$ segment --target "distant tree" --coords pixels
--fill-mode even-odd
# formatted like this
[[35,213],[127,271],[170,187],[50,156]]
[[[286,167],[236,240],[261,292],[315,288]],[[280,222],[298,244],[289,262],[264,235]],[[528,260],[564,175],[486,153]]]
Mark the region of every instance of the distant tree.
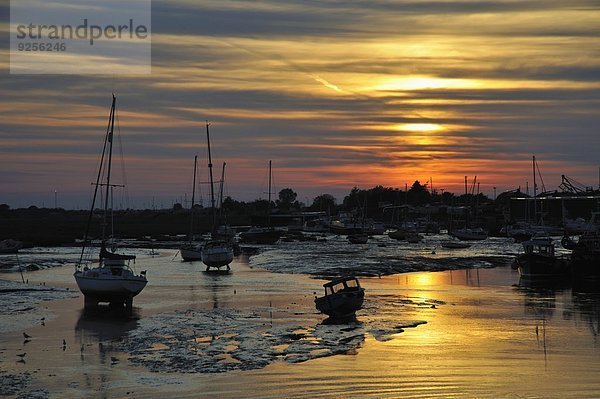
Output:
[[7,204],[3,204],[5,203],[1,204],[0,205],[0,211],[6,211],[10,209],[10,206]]
[[355,186],[351,190],[349,194],[344,198],[343,203],[343,208],[348,211],[359,208],[363,204],[364,200],[364,191]]
[[352,189],[348,196],[344,197],[343,209],[349,211],[358,211],[365,216],[379,218],[383,217],[383,210],[382,206],[386,204],[396,204],[403,203],[404,196],[404,192],[399,190],[398,188],[386,187],[379,185],[367,190],[362,190],[355,187]]
[[33,205],[32,205],[27,208],[30,210],[35,210],[39,209],[37,206]]
[[284,188],[286,189],[282,189],[279,193],[279,198],[277,201],[277,207],[281,209],[288,210],[290,209],[296,200],[297,196],[297,192],[296,194],[291,188]]
[[259,199],[254,201],[247,203],[246,207],[250,213],[259,214],[266,214],[268,210],[269,206],[269,204],[268,200],[263,199]]
[[223,201],[222,206],[224,211],[227,212],[231,212],[243,210],[245,203],[241,202],[235,200],[229,196],[227,196]]
[[315,197],[311,206],[310,209],[314,211],[322,211],[333,212],[336,207],[336,200],[334,196],[329,194],[322,194],[316,197]]
[[426,185],[422,185],[417,179],[408,191],[408,200],[409,204],[414,205],[423,205],[431,203],[431,195]]
[[455,201],[456,199],[454,194],[449,192],[443,192],[440,197],[442,203],[448,205],[452,205]]
[[179,203],[175,203],[173,206],[173,210],[175,211],[179,211],[183,209],[182,205]]

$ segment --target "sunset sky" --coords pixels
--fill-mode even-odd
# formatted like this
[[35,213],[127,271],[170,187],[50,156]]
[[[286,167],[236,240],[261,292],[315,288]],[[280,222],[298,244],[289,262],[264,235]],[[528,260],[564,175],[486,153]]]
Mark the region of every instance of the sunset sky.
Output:
[[600,2],[596,0],[412,1],[372,0],[275,1],[173,0],[152,2],[152,74],[143,75],[10,75],[7,43],[9,6],[0,2],[3,38],[0,62],[0,201],[13,207],[53,205],[57,189],[59,206],[86,208],[107,121],[113,91],[116,96],[131,207],[147,207],[153,199],[165,206],[191,192],[193,155],[200,155],[202,176],[206,176],[205,119],[210,121],[215,166],[227,161],[225,194],[244,201],[266,196],[267,165],[272,158],[275,190],[292,187],[302,202],[328,192],[340,199],[354,186],[368,188],[378,185],[399,187],[432,178],[434,188],[461,194],[465,176],[476,177],[486,195],[532,184],[531,156],[537,157],[547,189],[557,188],[562,173],[597,188],[600,162]]

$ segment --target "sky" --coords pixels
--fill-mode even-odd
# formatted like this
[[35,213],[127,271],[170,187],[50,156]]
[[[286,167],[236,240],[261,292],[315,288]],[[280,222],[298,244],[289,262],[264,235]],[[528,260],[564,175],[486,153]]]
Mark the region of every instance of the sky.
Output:
[[[204,184],[207,172],[205,122],[209,120],[215,176],[220,176],[222,162],[227,162],[224,194],[245,201],[267,197],[268,161],[273,160],[274,192],[290,186],[302,202],[311,202],[315,196],[327,192],[341,200],[354,186],[367,189],[379,185],[397,187],[433,180],[433,189],[463,193],[465,175],[471,182],[475,176],[484,195],[532,185],[532,155],[536,156],[546,189],[556,189],[563,173],[589,186],[599,186],[600,146],[600,1],[506,0],[502,1],[280,0],[239,1],[229,0],[157,0],[152,2],[152,74],[58,75],[10,75],[8,51],[9,2],[0,2],[1,38],[0,69],[0,201],[13,207],[54,206],[87,209],[113,93],[117,96],[118,120],[127,185],[127,205],[133,207],[167,206],[190,199],[194,154],[200,158],[200,179]],[[200,191],[206,203],[207,187],[201,183]]]

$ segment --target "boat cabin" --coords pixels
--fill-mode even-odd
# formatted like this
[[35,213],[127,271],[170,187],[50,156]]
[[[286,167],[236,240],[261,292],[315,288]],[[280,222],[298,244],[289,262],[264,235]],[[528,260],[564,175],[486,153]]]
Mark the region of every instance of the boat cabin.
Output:
[[341,292],[346,292],[357,291],[361,288],[358,280],[354,277],[345,277],[347,278],[342,278],[334,280],[323,285],[325,289],[325,295],[332,295]]
[[526,254],[534,254],[545,255],[551,257],[555,256],[555,248],[551,238],[536,238],[526,241],[522,243],[525,253]]

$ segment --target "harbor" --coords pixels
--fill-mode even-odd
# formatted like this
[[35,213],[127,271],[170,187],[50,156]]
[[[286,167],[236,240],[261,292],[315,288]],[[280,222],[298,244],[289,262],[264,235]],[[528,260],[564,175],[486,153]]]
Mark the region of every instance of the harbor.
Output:
[[[2,275],[12,289],[2,289],[3,303],[9,290],[23,291],[34,307],[19,303],[3,312],[1,379],[3,393],[47,397],[154,397],[168,395],[180,397],[348,397],[535,397],[589,397],[597,389],[600,293],[579,290],[569,285],[536,287],[520,280],[519,273],[508,265],[520,247],[508,239],[492,239],[494,251],[503,253],[467,266],[470,253],[456,254],[474,248],[444,251],[438,246],[444,236],[424,237],[420,255],[411,255],[414,244],[402,244],[394,248],[397,254],[404,246],[403,262],[418,270],[420,264],[436,263],[441,271],[409,271],[386,275],[377,267],[376,258],[390,260],[389,247],[373,246],[371,255],[352,264],[340,254],[319,268],[310,258],[302,259],[296,251],[317,252],[321,242],[292,242],[263,248],[256,256],[237,255],[228,274],[205,273],[201,262],[182,262],[174,248],[153,255],[147,248],[133,251],[149,276],[148,286],[136,299],[132,315],[115,314],[108,306],[86,311],[68,265],[52,265],[52,256],[76,257],[76,249],[24,250],[21,259],[47,266],[25,274],[25,285],[16,270]],[[358,274],[365,291],[365,303],[352,322],[332,323],[315,309],[314,300],[326,279],[333,272]],[[356,251],[345,256],[357,259],[357,246],[332,235],[329,239]],[[57,290],[58,298],[45,298],[47,290],[37,292],[27,287]],[[392,239],[381,237],[380,241],[392,244]]]
[[0,399],[121,399],[126,398],[309,399],[541,399],[600,398],[600,149],[599,1],[445,1],[385,0],[355,1],[121,0],[14,0],[0,6],[4,47],[0,51],[0,153]]

